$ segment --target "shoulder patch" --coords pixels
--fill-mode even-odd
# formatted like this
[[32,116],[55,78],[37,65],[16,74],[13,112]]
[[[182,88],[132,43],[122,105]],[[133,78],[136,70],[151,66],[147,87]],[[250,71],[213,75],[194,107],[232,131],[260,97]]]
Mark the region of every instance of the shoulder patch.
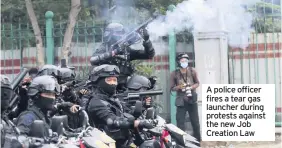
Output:
[[35,114],[34,116],[32,113],[27,113],[29,114],[25,114],[22,118],[23,122],[23,124],[27,126],[31,125],[34,121],[35,120],[36,120]]

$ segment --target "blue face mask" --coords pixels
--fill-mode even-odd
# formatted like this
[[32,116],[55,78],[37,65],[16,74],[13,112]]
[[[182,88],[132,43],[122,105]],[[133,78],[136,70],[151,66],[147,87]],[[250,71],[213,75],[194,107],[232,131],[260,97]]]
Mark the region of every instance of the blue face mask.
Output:
[[187,68],[188,64],[187,62],[182,62],[184,63],[180,63],[180,66],[183,68]]

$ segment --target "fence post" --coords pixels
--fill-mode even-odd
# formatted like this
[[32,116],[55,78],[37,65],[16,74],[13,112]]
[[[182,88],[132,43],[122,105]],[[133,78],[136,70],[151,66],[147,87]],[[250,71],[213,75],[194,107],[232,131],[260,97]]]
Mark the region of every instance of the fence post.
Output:
[[[174,30],[170,30],[169,35],[169,66],[170,72],[174,71],[176,68],[176,63],[175,59],[176,55],[176,38]],[[176,94],[175,92],[172,92],[170,96],[170,115],[171,123],[176,125],[176,108],[175,104]],[[175,8],[175,6],[173,5],[169,5],[168,9],[169,11],[173,11]]]
[[54,46],[53,29],[53,22],[52,17],[53,19],[54,13],[52,11],[48,11],[45,13],[46,23],[46,50],[45,50],[47,61],[46,63],[48,64],[52,64],[53,66],[54,62]]

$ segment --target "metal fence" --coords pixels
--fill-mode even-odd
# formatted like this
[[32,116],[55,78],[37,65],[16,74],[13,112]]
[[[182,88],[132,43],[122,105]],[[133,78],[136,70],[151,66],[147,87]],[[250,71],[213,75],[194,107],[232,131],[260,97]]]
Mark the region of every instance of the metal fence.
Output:
[[[273,29],[268,29],[264,28],[264,31],[257,29],[255,33],[251,34],[251,37],[248,48],[244,49],[235,48],[229,49],[229,71],[230,83],[244,84],[253,83],[270,83],[276,85],[276,112],[281,112],[281,102],[282,98],[281,93],[281,67],[282,63],[281,50],[281,30],[279,33],[273,26]],[[1,45],[1,73],[6,75],[13,79],[17,73],[19,73],[21,67],[37,67],[37,52],[35,44],[36,42],[31,25],[28,23],[26,24],[2,24],[1,29],[1,36],[2,40]],[[94,21],[78,21],[74,30],[74,35],[72,39],[71,49],[70,65],[76,67],[76,72],[79,77],[85,77],[88,73],[91,67],[89,61],[90,57],[93,52],[102,42],[103,30],[103,26]],[[168,87],[169,85],[169,55],[168,38],[164,37],[153,41],[156,52],[156,56],[151,60],[146,60],[139,65],[139,72],[159,76],[158,87],[163,89],[165,94],[157,99],[162,108],[161,107],[161,112],[169,117],[170,107],[170,91]],[[54,54],[52,55],[45,54],[45,58],[49,58],[50,56],[54,56],[54,64],[58,64],[61,56],[61,49],[63,42],[64,33],[66,26],[66,22],[53,22],[52,36],[47,38],[45,30],[46,30],[45,24],[40,25],[45,50],[46,48],[46,40],[51,38],[54,42]],[[191,66],[195,66],[194,57],[193,37],[190,33],[186,32],[181,34],[177,35],[176,52],[188,52],[192,58],[191,62]],[[272,21],[272,25],[276,25],[278,15],[265,15],[263,20],[265,20],[264,24],[270,23],[266,21],[270,17]],[[276,122],[277,121],[276,125],[281,125],[281,120],[277,114]],[[143,47],[139,44],[133,48],[141,48]],[[257,24],[256,28],[259,28],[261,24]],[[281,23],[281,14],[280,16],[280,25]]]
[[[38,67],[37,58],[37,52],[35,42],[35,38],[32,31],[33,31],[30,24],[7,25],[3,24],[1,30],[2,34],[1,53],[1,74],[4,74],[8,76],[12,79],[17,75],[22,67],[30,68],[33,67]],[[82,78],[87,76],[91,66],[89,60],[94,50],[98,48],[102,41],[103,30],[102,26],[96,25],[94,21],[90,21],[86,22],[78,22],[75,27],[70,50],[72,55],[69,59],[69,65],[76,67],[76,73],[78,77]],[[170,95],[168,85],[169,81],[163,81],[169,79],[169,71],[168,40],[167,36],[153,41],[154,47],[156,51],[156,55],[153,59],[144,61],[138,64],[136,68],[137,72],[148,75],[156,75],[159,79],[157,86],[165,91],[164,95],[156,98],[160,108],[160,112],[166,116],[169,116],[170,105],[169,102]],[[54,42],[54,55],[49,55],[46,46],[45,47],[47,38],[44,31],[46,30],[45,26],[41,25],[42,37],[44,42],[45,54],[46,59],[52,56],[54,57],[54,64],[58,66],[61,55],[61,50],[63,43],[64,33],[66,26],[64,22],[55,22],[52,31],[52,39]],[[192,58],[191,63],[193,66],[193,38],[191,33],[184,33],[177,35],[177,52],[188,52]],[[133,46],[132,48],[139,49],[143,48],[141,43]]]

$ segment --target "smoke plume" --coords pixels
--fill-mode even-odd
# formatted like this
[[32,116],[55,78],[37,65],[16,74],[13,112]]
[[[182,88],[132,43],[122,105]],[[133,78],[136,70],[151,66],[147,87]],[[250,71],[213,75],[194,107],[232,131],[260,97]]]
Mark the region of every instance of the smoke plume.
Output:
[[178,4],[174,10],[175,11],[167,11],[165,17],[157,19],[148,25],[148,30],[152,36],[157,37],[168,35],[170,30],[175,30],[176,33],[186,30],[190,30],[194,32],[215,31],[219,31],[223,30],[228,32],[229,45],[233,47],[238,47],[245,48],[248,44],[248,39],[253,29],[251,26],[254,18],[252,14],[246,11],[246,7],[254,6],[259,0],[200,0],[188,0]]

